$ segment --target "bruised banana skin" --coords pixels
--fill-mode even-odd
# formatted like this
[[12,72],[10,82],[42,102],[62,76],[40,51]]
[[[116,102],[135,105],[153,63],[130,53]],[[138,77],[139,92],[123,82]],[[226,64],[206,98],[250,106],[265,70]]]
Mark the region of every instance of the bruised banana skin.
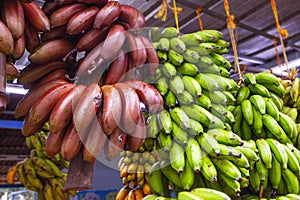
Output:
[[122,103],[120,94],[117,89],[112,85],[105,85],[101,87],[101,88],[103,95],[103,102],[102,113],[100,121],[101,121],[101,126],[103,130],[106,135],[111,135],[117,127],[122,115]]
[[68,21],[73,15],[82,10],[86,7],[84,4],[78,3],[73,3],[75,4],[70,4],[63,7],[57,9],[53,12],[51,13],[50,18],[50,23],[52,27],[56,27],[64,25],[68,23]]
[[96,15],[100,9],[99,8],[95,6],[91,6],[81,10],[73,15],[68,21],[67,26],[67,33],[71,35],[80,33],[87,30],[93,23]]
[[97,13],[93,26],[95,28],[100,29],[104,27],[108,26],[118,19],[118,18],[121,13],[121,6],[119,2],[117,1],[110,1]]
[[21,4],[18,0],[14,0],[10,1],[3,1],[2,18],[3,22],[5,23],[12,34],[12,35],[14,39],[18,39],[23,35],[25,28],[25,21],[24,12],[23,8]]
[[49,82],[48,82],[39,86],[37,86],[33,89],[28,92],[18,103],[16,106],[15,113],[14,113],[16,118],[19,118],[28,114],[32,106],[34,105],[35,101],[50,89],[55,86],[61,84],[65,84],[68,82],[64,80],[54,80]]
[[68,84],[64,84],[58,85],[52,88],[40,97],[32,107],[29,113],[29,120],[31,125],[35,125],[41,123],[45,123],[48,119],[54,106],[59,100],[62,96],[63,94],[67,92],[75,86],[74,84],[66,83]]
[[51,30],[50,29],[50,21],[49,19],[43,11],[35,2],[25,3],[21,2],[21,3],[23,7],[26,19],[28,19],[30,22],[37,30],[42,32]]
[[74,126],[76,130],[79,134],[81,134],[86,130],[93,120],[94,119],[96,119],[96,114],[100,106],[100,104],[102,100],[102,92],[100,87],[97,83],[93,83],[88,86],[83,92],[81,97],[75,108],[74,112],[73,113],[73,120]]
[[52,134],[55,134],[59,132],[64,129],[71,120],[72,118],[73,110],[76,106],[78,102],[81,97],[81,95],[86,88],[86,86],[84,85],[79,84],[64,94],[54,107],[50,115],[49,120],[50,129]]

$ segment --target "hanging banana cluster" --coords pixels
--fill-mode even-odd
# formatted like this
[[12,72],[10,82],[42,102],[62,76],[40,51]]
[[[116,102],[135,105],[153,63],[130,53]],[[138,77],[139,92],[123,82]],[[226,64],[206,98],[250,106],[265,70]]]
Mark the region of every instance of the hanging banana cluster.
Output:
[[29,158],[26,158],[16,164],[17,171],[17,175],[18,179],[27,189],[38,192],[38,199],[44,199],[48,200],[55,199],[69,199],[71,194],[72,196],[76,195],[77,191],[69,191],[66,193],[63,192],[64,185],[66,180],[66,173],[61,171],[61,168],[68,168],[69,162],[65,161],[58,153],[52,158],[48,157],[46,153],[45,146],[46,140],[48,136],[48,131],[45,130],[26,138],[26,143],[28,147],[32,149]]

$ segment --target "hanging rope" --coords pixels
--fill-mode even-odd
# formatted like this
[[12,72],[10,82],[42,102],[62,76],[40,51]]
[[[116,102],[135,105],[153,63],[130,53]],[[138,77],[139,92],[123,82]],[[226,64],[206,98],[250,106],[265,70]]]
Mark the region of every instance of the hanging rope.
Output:
[[196,10],[196,15],[197,13],[200,28],[201,31],[203,31],[203,25],[202,21],[201,16],[202,7],[200,5]]
[[282,50],[285,62],[287,68],[286,70],[288,74],[288,78],[292,79],[291,75],[291,71],[289,69],[288,65],[288,61],[284,44],[283,39],[283,37],[288,37],[288,31],[285,29],[281,29],[279,20],[278,15],[276,4],[275,0],[270,0],[271,2],[272,9],[274,16],[276,24],[276,27],[279,34],[279,37],[282,48]]
[[167,12],[169,8],[172,12],[175,12],[176,10],[177,14],[181,12],[182,10],[182,8],[180,7],[176,7],[176,9],[169,5],[168,1],[166,0],[162,0],[161,9],[157,12],[159,13],[155,14],[154,18],[157,19],[157,18],[161,18],[162,21],[165,22],[167,18]]
[[[180,33],[179,23],[178,16],[178,12],[176,2],[176,0],[173,0],[174,11],[174,15],[177,31],[178,29],[178,33]],[[180,35],[177,36],[180,37]]]
[[228,1],[229,0],[224,0],[224,6],[227,18],[227,25],[229,32],[231,41],[234,54],[235,66],[235,71],[238,72],[239,76],[239,80],[242,81],[243,75],[240,69],[239,64],[237,49],[237,46],[234,33],[234,29],[236,28],[234,21],[234,15],[231,15],[230,12]]

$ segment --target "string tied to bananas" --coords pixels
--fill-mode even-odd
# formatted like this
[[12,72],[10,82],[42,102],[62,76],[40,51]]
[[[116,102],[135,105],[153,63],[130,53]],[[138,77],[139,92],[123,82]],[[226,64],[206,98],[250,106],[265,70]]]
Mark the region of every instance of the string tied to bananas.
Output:
[[176,13],[174,12],[178,13],[177,14],[181,12],[182,10],[182,8],[181,7],[177,7],[176,8],[176,3],[174,4],[174,0],[173,0],[173,4],[175,5],[173,8],[169,3],[168,0],[162,0],[161,8],[154,17],[155,19],[160,18],[161,18],[162,21],[165,22],[167,18],[167,12],[169,8],[172,12]]
[[196,10],[196,12],[198,19],[201,32],[202,30],[203,32],[203,24],[201,16],[202,8],[200,5]]

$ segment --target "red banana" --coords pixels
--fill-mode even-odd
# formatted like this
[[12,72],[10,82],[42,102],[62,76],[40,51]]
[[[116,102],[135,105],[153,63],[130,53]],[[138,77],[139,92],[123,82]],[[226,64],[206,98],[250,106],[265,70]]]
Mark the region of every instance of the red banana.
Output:
[[60,152],[63,140],[66,130],[67,129],[62,129],[56,133],[52,133],[51,129],[49,134],[46,140],[45,147],[46,154],[51,157],[53,157],[58,153]]
[[147,54],[147,65],[145,66],[148,70],[151,76],[154,76],[156,72],[156,70],[159,66],[159,59],[157,55],[157,53],[152,44],[146,37],[142,36],[140,36],[144,44]]
[[138,56],[138,48],[136,39],[136,35],[135,35],[131,32],[127,32],[126,42],[127,44],[126,48],[127,46],[128,48],[128,52],[130,56],[130,60],[134,62],[131,63],[133,64],[130,68],[130,69],[134,67],[135,67],[135,61],[139,59]]
[[18,59],[22,57],[25,51],[25,45],[26,47],[25,40],[25,36],[23,33],[23,35],[14,41],[14,48],[13,57],[14,59]]
[[130,150],[134,152],[135,152],[140,148],[138,147],[142,146],[146,137],[147,130],[144,116],[141,111],[140,116],[140,117],[137,125],[135,131],[127,135],[126,141],[127,147]]
[[14,49],[14,42],[13,37],[11,32],[5,24],[0,20],[0,53],[2,53],[6,55],[9,55],[13,53]]
[[39,79],[37,81],[33,82],[35,85],[37,84],[41,85],[49,81],[52,81],[56,79],[57,80],[67,80],[68,73],[66,69],[58,69],[54,70],[43,76]]
[[110,65],[106,75],[104,84],[109,84],[107,85],[113,84],[119,82],[122,76],[126,73],[128,66],[128,54],[123,52],[121,49],[120,54]]
[[33,26],[39,31],[43,31],[42,32],[51,30],[50,29],[50,23],[49,19],[44,12],[36,3],[32,2],[28,3],[22,3],[26,19],[28,19]]
[[127,133],[131,133],[135,130],[140,117],[140,101],[138,96],[136,92],[130,87],[126,84],[122,83],[116,83],[115,86],[119,91],[121,96],[122,102],[122,106],[123,108],[121,120],[119,124],[119,126],[123,131]]
[[60,39],[65,38],[67,37],[66,30],[66,25],[64,25],[57,27],[53,28],[49,29],[51,30],[47,32],[43,32],[41,36],[41,40],[44,42],[55,39]]
[[22,130],[21,129],[23,136],[28,137],[33,135],[41,130],[44,124],[45,123],[40,123],[35,125],[31,125],[29,120],[28,116],[24,119],[23,123]]
[[50,89],[39,98],[38,98],[34,104],[31,108],[29,114],[29,120],[31,125],[35,125],[40,123],[43,122],[45,123],[48,119],[54,106],[60,99],[63,95],[75,86],[74,84],[66,83],[67,84],[62,84],[55,86]]
[[132,29],[143,28],[145,25],[145,19],[142,13],[132,6],[128,5],[121,5],[121,13],[119,17],[119,19],[124,21],[129,24],[130,28]]
[[51,112],[49,119],[49,123],[51,132],[55,134],[56,133],[65,128],[67,125],[72,119],[73,110],[74,110],[82,94],[86,87],[86,86],[79,84],[81,85],[77,85],[62,96],[61,98],[54,107]]
[[54,1],[45,1],[43,4],[42,9],[47,16],[51,15],[51,13],[57,9],[58,9],[59,5],[60,6],[56,0]]
[[84,146],[83,153],[84,161],[91,163],[92,162],[99,156],[103,149],[105,143],[107,139],[107,137],[104,133],[97,118],[94,118],[94,119],[88,132],[86,140],[84,142]]
[[101,88],[103,95],[103,102],[101,116],[100,120],[102,129],[106,135],[109,135],[115,130],[119,123],[122,115],[122,104],[121,97],[118,91],[114,86],[110,85],[105,85],[101,87]]
[[124,149],[126,142],[126,140],[127,134],[122,131],[118,126],[112,133],[109,137],[108,141],[107,139],[104,148],[104,154],[106,159],[110,161],[111,161],[118,157],[120,154]]
[[55,0],[58,4],[63,5],[77,2],[79,0]]
[[78,34],[83,32],[87,30],[94,22],[95,17],[99,10],[100,10],[99,8],[95,6],[91,6],[91,7],[86,8],[76,13],[68,20],[67,27],[67,33],[71,35],[74,34]]
[[26,21],[25,28],[25,38],[26,50],[30,53],[34,52],[34,51],[41,43],[38,31],[32,26],[30,22]]
[[22,98],[17,104],[14,112],[15,118],[19,118],[28,114],[30,110],[31,107],[33,106],[37,99],[38,99],[45,93],[49,90],[57,85],[64,84],[65,84],[68,82],[64,80],[53,80],[41,85],[39,85],[32,89],[25,95]]
[[73,123],[69,123],[69,124],[65,133],[61,146],[61,156],[66,160],[72,160],[79,152],[82,146],[82,142],[83,138],[80,138],[79,135],[75,129],[73,125]]
[[93,120],[94,119],[96,118],[96,114],[99,108],[102,101],[102,92],[100,86],[96,83],[92,83],[84,90],[78,103],[77,104],[73,113],[73,120],[74,126],[76,130],[79,134],[82,134],[86,130]]
[[5,1],[1,1],[3,2],[2,17],[3,22],[7,25],[8,28],[11,32],[14,39],[18,39],[19,38],[23,35],[25,27],[25,20],[23,8],[21,4],[18,0],[7,0]]
[[42,43],[39,47],[37,47],[35,51],[30,55],[28,59],[32,62],[31,63],[41,64],[56,60],[60,60],[64,58],[72,49],[73,48],[73,44],[68,40],[64,39],[57,39]]
[[84,34],[77,43],[76,46],[77,50],[80,51],[89,51],[95,47],[100,43],[104,41],[108,33],[108,27],[106,27],[102,29],[94,29],[94,28],[85,33]]
[[51,72],[58,69],[66,69],[68,66],[68,64],[64,62],[60,61],[54,61],[39,65],[37,64],[32,64],[32,63],[27,66],[22,70],[21,71],[20,76],[18,79],[18,83],[22,84],[26,84],[31,83],[41,78]]
[[87,7],[83,4],[79,3],[73,3],[75,4],[70,4],[57,9],[50,15],[50,23],[52,27],[57,27],[68,23],[68,20],[76,13],[82,10]]
[[147,52],[146,50],[142,39],[141,36],[137,35],[134,37],[136,37],[136,41],[138,54],[138,59],[133,62],[135,62],[135,66],[137,67],[141,66],[146,62],[147,58]]
[[20,76],[20,74],[18,70],[14,64],[10,62],[6,62],[6,80],[14,80],[16,78]]
[[121,7],[118,1],[108,1],[108,2],[96,15],[93,27],[99,29],[103,28],[108,26],[118,19],[119,16],[121,12]]
[[145,105],[149,113],[155,113],[160,111],[163,109],[163,105],[164,103],[163,98],[156,88],[153,86],[147,83],[140,81],[132,80],[130,80],[123,83],[127,84],[129,87],[133,88],[140,98],[141,100]]
[[89,4],[95,4],[101,6],[107,4],[108,0],[79,0],[77,1],[82,3]]

